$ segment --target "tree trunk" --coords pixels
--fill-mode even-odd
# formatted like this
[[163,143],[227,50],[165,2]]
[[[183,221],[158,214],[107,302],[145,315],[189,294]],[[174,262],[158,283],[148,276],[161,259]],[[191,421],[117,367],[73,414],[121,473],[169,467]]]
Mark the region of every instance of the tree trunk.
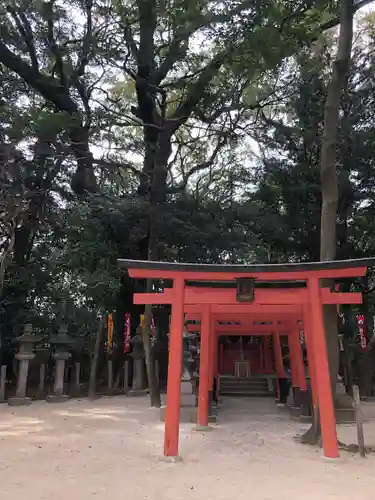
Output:
[[93,156],[89,147],[89,129],[79,122],[79,124],[71,127],[70,130],[71,148],[75,156],[77,163],[77,167],[71,181],[71,187],[74,192],[79,195],[84,194],[85,191],[90,192],[97,192],[97,182],[94,171],[93,162]]
[[[340,30],[337,54],[333,66],[331,79],[328,86],[324,115],[324,122],[320,164],[322,201],[321,214],[320,257],[321,261],[336,260],[336,229],[338,198],[338,184],[336,159],[340,114],[341,97],[347,88],[348,74],[351,55],[353,32],[353,0],[341,0]],[[333,398],[335,398],[336,386],[339,364],[339,355],[337,317],[336,305],[325,305],[323,312],[330,373]],[[320,438],[320,431],[319,410],[314,414],[314,421],[312,426],[303,437],[303,442],[310,444],[316,444]],[[321,284],[327,286],[327,282]]]
[[89,399],[94,399],[96,395],[96,388],[97,372],[99,356],[100,352],[100,348],[102,340],[106,317],[104,313],[103,313],[102,317],[99,321],[98,325],[98,329],[96,335],[94,350],[91,363],[90,371],[89,384],[89,388],[88,395]]
[[[146,190],[143,186],[142,190],[148,194],[149,211],[148,244],[148,260],[157,260],[161,258],[158,243],[162,230],[162,215],[166,198],[168,160],[171,152],[171,138],[173,129],[170,125],[166,124],[163,116],[161,118],[162,129],[155,135],[154,131],[151,135],[148,127],[145,127],[144,136],[146,150],[145,154],[143,171],[148,185]],[[144,326],[142,330],[142,338],[143,342],[150,395],[151,406],[160,407],[161,405],[160,390],[155,371],[155,363],[153,349],[151,344],[152,312],[152,305],[145,305],[145,311]],[[147,280],[147,292],[152,293],[152,280]]]

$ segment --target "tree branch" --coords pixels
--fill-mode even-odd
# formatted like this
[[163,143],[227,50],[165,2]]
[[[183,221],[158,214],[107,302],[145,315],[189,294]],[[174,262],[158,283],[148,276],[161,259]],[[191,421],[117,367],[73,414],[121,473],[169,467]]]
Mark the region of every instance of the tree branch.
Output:
[[78,112],[78,108],[67,92],[63,85],[60,83],[53,77],[44,75],[33,70],[32,67],[11,51],[7,47],[4,43],[0,41],[0,62],[4,64],[8,69],[15,72],[22,78],[33,88],[39,92],[45,99],[53,103],[59,110],[67,112],[71,114]]
[[68,86],[67,80],[64,69],[64,64],[60,50],[55,40],[53,32],[53,9],[55,0],[51,0],[45,3],[45,12],[47,20],[47,33],[46,40],[48,47],[54,56],[55,58],[55,67],[59,76],[61,84],[66,89]]
[[123,13],[121,13],[121,17],[120,26],[123,30],[124,34],[124,39],[128,48],[129,51],[132,55],[136,63],[138,64],[138,49],[135,41],[133,35],[130,23],[126,17]]
[[85,69],[93,55],[93,49],[92,47],[93,37],[92,14],[93,0],[85,0],[86,20],[86,31],[83,39],[81,52],[79,56],[79,61],[76,69],[74,72],[73,81],[74,81],[84,75]]
[[110,169],[127,169],[129,170],[138,177],[141,175],[141,171],[139,170],[133,165],[127,162],[118,162],[101,158],[103,159],[95,159],[93,160],[93,164],[98,165],[98,166]]
[[[186,54],[188,42],[189,38],[198,30],[214,24],[225,22],[244,11],[254,6],[254,0],[244,0],[243,2],[232,9],[216,14],[212,13],[202,18],[198,18],[198,22],[182,27],[178,27],[172,40],[169,45],[169,49],[163,61],[155,74],[154,81],[155,85],[159,85],[173,67],[175,63],[183,58]],[[182,42],[186,42],[184,47],[182,47]]]
[[[336,26],[340,23],[340,18],[339,16],[335,16],[335,17],[328,21],[320,25],[319,29],[321,30],[319,31],[326,31]],[[374,2],[374,0],[358,0],[353,2],[353,15],[359,10],[364,7]]]
[[202,97],[208,85],[211,81],[218,73],[223,63],[225,55],[227,54],[221,53],[213,59],[204,69],[195,83],[191,84],[186,97],[184,101],[179,105],[174,114],[170,117],[168,121],[175,122],[174,127],[176,129],[188,119],[191,113]]
[[167,189],[167,193],[170,194],[176,193],[184,190],[185,189],[190,178],[195,174],[212,166],[216,159],[220,150],[228,143],[228,138],[227,134],[223,135],[218,141],[216,146],[214,150],[210,156],[206,161],[196,165],[189,170],[185,175],[183,172],[183,182],[177,186]]
[[156,73],[154,77],[154,83],[159,86],[162,81],[167,75],[177,61],[182,59],[186,54],[187,50],[187,46],[183,48],[181,45],[182,42],[188,40],[184,37],[178,36],[176,36],[172,41],[168,52]]
[[27,18],[24,13],[21,9],[17,9],[17,11],[10,6],[7,6],[7,10],[10,14],[14,21],[21,35],[24,40],[27,47],[33,69],[37,71],[39,70],[39,64],[37,59],[32,30],[29,22]]

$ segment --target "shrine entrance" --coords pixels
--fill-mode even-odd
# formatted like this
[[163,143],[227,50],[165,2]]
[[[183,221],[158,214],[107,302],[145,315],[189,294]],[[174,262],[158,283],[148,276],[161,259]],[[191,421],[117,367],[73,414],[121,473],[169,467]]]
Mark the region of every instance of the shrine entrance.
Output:
[[[235,321],[234,315],[222,314],[213,317],[213,323],[212,327],[214,331],[213,344],[211,351],[213,358],[213,375],[217,380],[216,387],[222,388],[221,380],[232,385],[232,393],[228,389],[225,394],[244,395],[248,394],[256,396],[263,395],[271,396],[275,394],[279,397],[279,387],[278,380],[285,376],[283,357],[287,356],[291,362],[292,386],[301,391],[307,391],[305,371],[301,341],[301,329],[303,329],[303,323],[298,315],[292,314],[286,314],[280,311],[277,315],[271,313],[262,319],[259,315],[254,317],[238,314]],[[202,326],[197,321],[200,315],[186,314],[188,332],[200,332]],[[249,381],[248,392],[242,390],[247,387],[242,383],[236,385],[236,379],[243,379],[238,382],[245,382],[244,378],[250,379],[254,378],[256,383],[253,388]],[[264,382],[263,391],[255,390],[262,387],[262,381]],[[272,320],[273,315],[278,319]]]
[[[326,457],[338,458],[338,447],[335,414],[331,387],[323,320],[322,305],[361,304],[362,293],[341,293],[320,285],[322,279],[356,278],[366,275],[368,260],[359,260],[295,264],[243,265],[207,265],[168,263],[145,261],[119,260],[120,267],[127,269],[130,277],[140,279],[164,280],[173,281],[173,288],[166,288],[160,293],[134,293],[134,304],[171,304],[169,357],[164,445],[164,456],[178,457],[183,339],[186,318],[192,315],[200,321],[200,350],[197,425],[200,430],[208,429],[209,394],[212,390],[214,377],[218,370],[217,365],[218,334],[222,326],[217,321],[230,321],[239,322],[233,329],[249,328],[258,335],[257,328],[265,326],[260,324],[256,328],[254,322],[274,321],[273,328],[268,330],[268,335],[280,335],[276,325],[293,317],[289,331],[291,358],[296,380],[303,385],[305,377],[301,367],[299,338],[300,322],[303,321],[312,391],[313,405],[319,404],[323,450]],[[276,371],[280,371],[282,362],[278,349],[275,357]],[[284,286],[292,281],[296,285]],[[227,333],[230,325],[224,325]],[[245,316],[244,323],[239,320]]]

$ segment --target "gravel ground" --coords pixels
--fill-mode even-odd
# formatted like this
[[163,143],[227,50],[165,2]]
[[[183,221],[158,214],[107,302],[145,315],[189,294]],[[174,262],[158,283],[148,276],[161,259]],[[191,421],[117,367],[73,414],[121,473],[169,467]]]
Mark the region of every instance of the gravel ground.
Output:
[[[188,500],[192,499],[201,500],[269,500],[352,499],[354,495],[362,500],[373,499],[375,484],[375,454],[363,460],[358,456],[343,452],[339,460],[327,460],[322,457],[322,450],[300,445],[292,439],[303,427],[275,408],[273,402],[267,399],[225,399],[218,422],[213,431],[205,434],[193,432],[190,425],[180,425],[180,451],[182,458],[181,463],[171,463],[161,460],[164,426],[159,421],[159,411],[148,408],[148,398],[133,399],[125,397],[112,397],[94,401],[76,400],[54,405],[38,402],[27,408],[11,408],[4,405],[0,406],[0,500],[22,499],[33,500],[85,500],[95,498],[108,498],[112,500]],[[340,438],[346,442],[355,442],[355,428],[350,426],[339,427]],[[375,422],[368,422],[365,428],[366,445],[375,445]]]

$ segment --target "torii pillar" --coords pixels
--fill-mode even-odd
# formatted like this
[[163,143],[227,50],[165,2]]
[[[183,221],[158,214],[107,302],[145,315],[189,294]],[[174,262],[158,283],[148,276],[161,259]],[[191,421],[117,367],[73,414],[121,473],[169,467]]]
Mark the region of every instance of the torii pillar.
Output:
[[284,377],[284,368],[283,363],[281,346],[280,339],[280,334],[276,332],[273,336],[273,345],[275,364],[276,373],[277,387],[277,398],[280,399],[280,392],[279,379]]
[[218,358],[219,342],[219,338],[216,331],[215,330],[213,335],[212,358],[212,386],[213,398],[216,402],[217,401],[218,395]]
[[198,401],[197,423],[196,430],[201,431],[211,430],[213,428],[208,426],[209,406],[209,390],[211,374],[210,369],[210,352],[212,344],[211,336],[213,332],[211,324],[212,322],[211,313],[209,304],[202,305],[201,326],[200,358],[199,382]]
[[306,304],[303,308],[303,319],[305,339],[307,355],[308,362],[308,366],[310,382],[313,408],[315,408],[317,403],[316,373],[315,364],[315,359],[313,349],[313,345],[311,324],[311,320],[310,307]]
[[296,322],[291,331],[288,337],[289,344],[290,358],[292,373],[293,397],[295,407],[296,406],[300,406],[301,400],[300,391],[306,392],[307,388],[303,358],[299,334],[299,326],[297,322]]
[[268,335],[263,335],[262,340],[263,344],[264,360],[264,364],[263,369],[266,374],[270,374],[272,371],[272,360],[270,346],[270,336]]
[[315,369],[317,396],[320,412],[320,418],[323,448],[324,454],[327,458],[339,458],[337,435],[335,414],[328,360],[328,355],[324,329],[323,310],[319,278],[313,276],[308,278],[308,286],[311,309],[311,328],[310,345],[312,342],[312,355],[315,365]]
[[215,421],[216,419],[212,412],[212,408],[214,396],[214,389],[215,367],[215,357],[217,357],[217,353],[216,348],[218,339],[217,334],[214,328],[214,321],[210,320],[210,337],[209,360],[209,414],[208,419],[211,421]]
[[173,289],[174,297],[172,306],[170,336],[170,341],[167,388],[167,396],[165,422],[164,449],[164,455],[170,457],[178,457],[179,435],[179,430],[181,387],[182,361],[183,351],[184,315],[184,302],[185,282],[183,276],[174,279]]

